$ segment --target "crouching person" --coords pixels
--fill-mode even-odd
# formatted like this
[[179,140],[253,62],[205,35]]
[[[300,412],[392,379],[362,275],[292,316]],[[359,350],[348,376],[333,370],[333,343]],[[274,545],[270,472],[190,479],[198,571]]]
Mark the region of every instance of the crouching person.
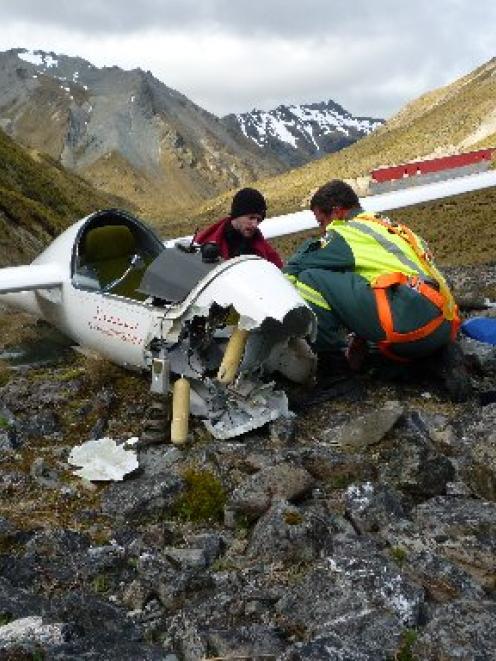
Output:
[[349,185],[339,180],[333,180],[320,187],[312,198],[310,206],[322,230],[322,239],[307,240],[290,259],[284,271],[318,316],[318,334],[314,349],[318,352],[331,351],[343,343],[343,328],[354,334],[346,354],[351,367],[358,369],[364,356],[367,342],[374,343],[388,360],[405,363],[433,354],[454,341],[459,327],[458,309],[443,277],[436,267],[425,242],[408,228],[378,214],[365,212],[361,207],[357,195]]

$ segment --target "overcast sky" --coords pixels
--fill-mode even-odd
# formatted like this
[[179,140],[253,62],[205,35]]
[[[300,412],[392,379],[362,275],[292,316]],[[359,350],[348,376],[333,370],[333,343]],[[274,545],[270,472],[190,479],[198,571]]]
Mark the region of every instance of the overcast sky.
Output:
[[429,90],[452,81],[495,56],[496,0],[490,0],[337,0],[127,0],[0,0],[0,50],[22,47],[80,56],[99,66],[115,64],[127,69],[140,67],[216,114],[247,111],[255,108],[270,109],[281,103],[301,103],[333,99],[355,115],[389,117],[408,101]]

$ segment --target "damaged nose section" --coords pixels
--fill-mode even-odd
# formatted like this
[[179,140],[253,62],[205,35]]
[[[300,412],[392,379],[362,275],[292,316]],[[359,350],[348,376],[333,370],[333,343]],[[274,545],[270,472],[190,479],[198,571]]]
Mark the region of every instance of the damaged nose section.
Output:
[[287,378],[300,383],[310,380],[315,370],[316,359],[304,338],[314,338],[316,330],[316,322],[314,314],[295,289],[274,265],[255,256],[242,256],[220,264],[205,274],[182,301],[167,308],[161,321],[162,345],[166,346],[171,372],[189,378],[191,387],[191,413],[202,417],[207,428],[216,438],[223,439],[234,437],[261,426],[281,416],[289,415],[286,393],[275,389],[274,382],[267,382],[267,376],[274,372],[280,372]]
[[195,301],[195,307],[201,306],[210,309],[213,304],[226,308],[233,308],[238,316],[238,323],[230,338],[218,375],[219,381],[227,385],[233,381],[238,371],[243,374],[261,371],[267,374],[277,370],[291,380],[302,383],[310,379],[315,369],[316,359],[303,338],[315,339],[316,323],[314,314],[295,289],[275,266],[264,260],[250,256],[227,262],[230,266],[212,280]]
[[284,327],[286,334],[304,336],[315,332],[315,318],[309,307],[294,288],[274,265],[256,256],[248,255],[229,260],[215,269],[203,280],[201,289],[194,298],[194,307],[208,309],[215,303],[224,308],[233,307],[239,315],[239,328],[249,331],[270,325]]
[[[208,287],[208,293],[217,305],[232,307],[240,318],[230,337],[217,376],[211,386],[217,395],[210,400],[205,426],[216,438],[230,438],[248,432],[280,417],[290,415],[286,394],[280,390],[276,390],[274,382],[265,382],[263,378],[274,372],[279,372],[289,379],[300,383],[309,382],[315,373],[316,357],[303,337],[313,337],[315,330],[315,317],[310,309],[291,285],[274,266],[261,260],[246,260],[225,274],[226,278],[219,278]],[[196,393],[200,390],[193,385]]]

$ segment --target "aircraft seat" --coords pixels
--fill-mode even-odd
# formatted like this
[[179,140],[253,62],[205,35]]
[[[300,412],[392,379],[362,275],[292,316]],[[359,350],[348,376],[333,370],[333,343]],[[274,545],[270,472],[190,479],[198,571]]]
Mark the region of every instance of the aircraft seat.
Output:
[[[84,257],[86,266],[91,268],[96,274],[102,290],[123,275],[130,265],[130,260],[138,251],[134,237],[130,229],[124,225],[108,225],[91,229],[85,237],[84,250]],[[114,294],[137,300],[144,300],[145,296],[136,291],[140,284],[146,265],[131,270],[125,278],[109,291]]]

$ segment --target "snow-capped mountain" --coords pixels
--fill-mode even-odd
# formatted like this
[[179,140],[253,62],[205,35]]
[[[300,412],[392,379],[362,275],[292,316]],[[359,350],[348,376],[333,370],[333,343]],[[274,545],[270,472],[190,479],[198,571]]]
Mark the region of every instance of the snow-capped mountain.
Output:
[[284,170],[282,162],[247,139],[239,129],[229,128],[217,117],[198,106],[178,91],[170,88],[148,72],[137,69],[127,71],[115,66],[99,68],[81,58],[40,51],[31,52],[24,49],[14,49],[0,53],[0,127],[11,137],[25,146],[46,153],[64,166],[85,177],[100,189],[130,199],[143,213],[157,217],[182,207],[186,209],[226,190]]
[[382,124],[385,120],[367,117],[354,117],[337,103],[330,100],[326,102],[298,105],[280,105],[276,109],[268,111],[255,110],[245,113],[228,115],[222,120],[233,127],[240,128],[245,135],[265,150],[270,151],[289,166],[294,167],[338,150],[355,142],[360,138],[367,135]]

